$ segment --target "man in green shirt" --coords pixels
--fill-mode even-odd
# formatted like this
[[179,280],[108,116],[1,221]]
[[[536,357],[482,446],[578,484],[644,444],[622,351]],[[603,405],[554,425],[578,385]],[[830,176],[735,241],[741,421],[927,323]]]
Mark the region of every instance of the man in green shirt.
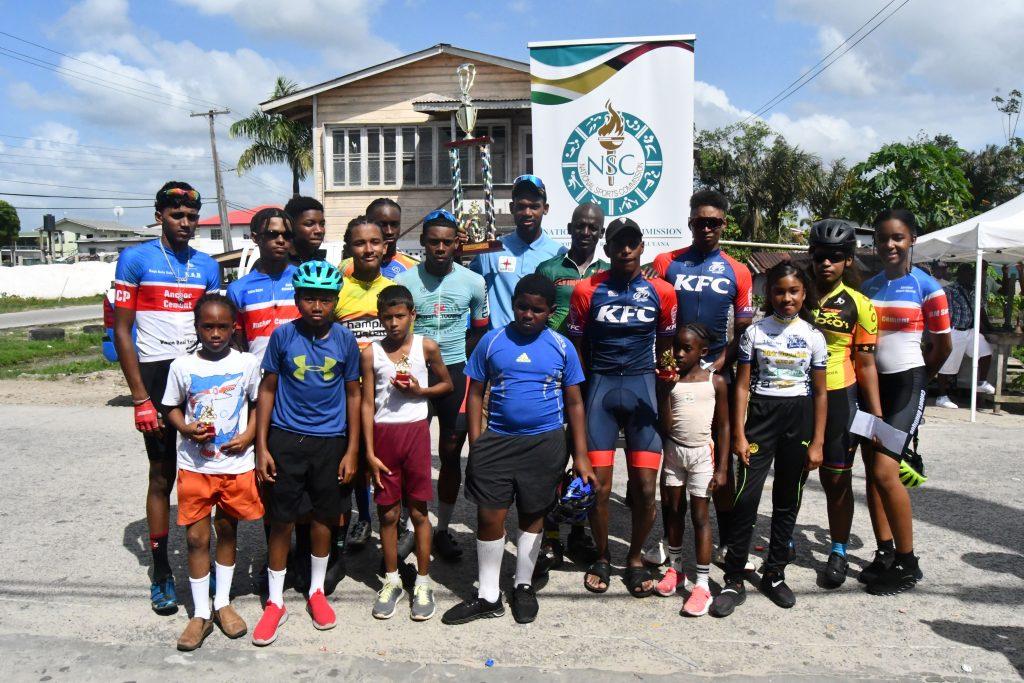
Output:
[[[552,280],[556,286],[556,307],[548,321],[549,327],[562,334],[566,333],[570,300],[573,290],[578,282],[598,272],[608,269],[609,263],[595,258],[596,249],[604,233],[605,216],[598,204],[581,204],[576,208],[567,227],[572,242],[568,252],[543,262],[538,267],[536,272]],[[563,563],[563,553],[558,523],[549,517],[545,519],[545,537],[535,569],[535,576],[540,576]],[[568,553],[575,559],[585,565],[596,559],[596,549],[584,525],[572,526],[568,540]]]

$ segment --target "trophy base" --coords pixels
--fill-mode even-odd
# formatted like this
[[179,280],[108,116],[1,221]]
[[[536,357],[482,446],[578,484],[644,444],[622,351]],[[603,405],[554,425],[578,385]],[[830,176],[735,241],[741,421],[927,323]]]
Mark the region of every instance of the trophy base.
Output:
[[493,240],[485,241],[474,243],[466,243],[462,244],[459,253],[463,255],[474,255],[501,251],[505,248],[500,240]]

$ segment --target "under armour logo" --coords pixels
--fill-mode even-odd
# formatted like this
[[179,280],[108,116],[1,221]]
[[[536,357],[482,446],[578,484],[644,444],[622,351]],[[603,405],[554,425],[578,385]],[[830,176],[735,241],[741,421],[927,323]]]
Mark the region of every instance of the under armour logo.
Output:
[[312,366],[307,364],[307,360],[305,355],[301,355],[293,358],[296,368],[292,375],[299,381],[304,381],[307,372],[318,372],[322,373],[323,379],[328,382],[333,379],[335,375],[332,369],[337,365],[337,360],[330,357],[325,357],[322,366]]

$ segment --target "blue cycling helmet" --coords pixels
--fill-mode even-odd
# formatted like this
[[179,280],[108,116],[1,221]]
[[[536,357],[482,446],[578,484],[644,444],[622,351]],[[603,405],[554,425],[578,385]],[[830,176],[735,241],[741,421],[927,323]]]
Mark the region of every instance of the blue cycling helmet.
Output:
[[338,268],[325,261],[320,260],[316,261],[307,261],[299,266],[293,276],[292,281],[294,288],[326,290],[336,292],[340,291],[342,278]]
[[568,483],[563,486],[563,492],[551,515],[558,523],[579,524],[586,520],[589,512],[596,502],[596,492],[592,486],[579,477],[573,477],[571,473],[567,473],[565,478]]

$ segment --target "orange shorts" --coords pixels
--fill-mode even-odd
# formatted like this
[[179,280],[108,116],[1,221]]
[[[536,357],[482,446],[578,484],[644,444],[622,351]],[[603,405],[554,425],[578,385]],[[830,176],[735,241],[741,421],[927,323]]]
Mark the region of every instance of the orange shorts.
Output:
[[203,474],[179,468],[177,482],[178,514],[178,524],[184,526],[190,525],[210,515],[212,509],[215,505],[231,517],[241,520],[258,520],[264,516],[264,507],[259,494],[254,470],[239,474]]

